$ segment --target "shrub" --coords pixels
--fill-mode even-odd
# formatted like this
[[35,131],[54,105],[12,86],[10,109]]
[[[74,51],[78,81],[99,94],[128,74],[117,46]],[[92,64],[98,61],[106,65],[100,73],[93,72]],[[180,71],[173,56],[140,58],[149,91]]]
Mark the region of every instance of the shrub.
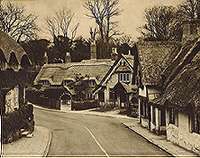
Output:
[[86,101],[72,101],[71,109],[74,110],[85,110],[98,107],[98,102],[95,100],[90,100]]
[[9,143],[20,138],[21,136],[21,129],[29,130],[29,131],[33,132],[34,128],[34,123],[33,110],[33,106],[30,104],[27,105],[22,107],[21,108],[11,113],[6,114],[2,116],[2,124],[3,128],[2,133],[2,142],[5,143]]
[[41,106],[47,108],[54,109],[58,109],[60,108],[59,105],[58,99],[57,101],[55,98],[49,98],[44,96],[44,92],[39,91],[41,90],[33,89],[35,90],[30,90],[26,92],[26,96],[29,102],[33,103],[33,104]]

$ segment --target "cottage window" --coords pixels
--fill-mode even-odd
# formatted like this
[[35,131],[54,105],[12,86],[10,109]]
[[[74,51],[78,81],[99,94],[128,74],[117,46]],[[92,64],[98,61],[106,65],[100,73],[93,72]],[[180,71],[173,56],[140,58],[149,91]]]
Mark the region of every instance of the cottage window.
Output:
[[191,119],[192,123],[192,132],[194,132],[200,134],[200,114],[194,114],[192,121]]
[[39,82],[43,85],[49,85],[49,81],[47,80],[43,80]]
[[120,73],[119,76],[119,81],[124,82],[130,82],[130,73]]
[[174,124],[175,124],[175,109],[174,108],[170,108],[169,111],[169,123]]
[[144,112],[143,109],[143,102],[141,98],[140,107],[140,112],[143,117]]
[[162,109],[161,112],[161,126],[165,126],[166,124],[166,114],[164,109]]
[[91,80],[90,83],[91,86],[95,86],[95,81],[93,80]]
[[154,125],[156,121],[155,112],[155,107],[152,107],[152,114],[153,112],[152,121]]
[[110,101],[112,101],[116,100],[116,96],[115,93],[112,88],[110,88],[109,93],[109,97]]
[[144,98],[142,98],[141,101],[141,110],[140,108],[141,112],[141,115],[146,118],[148,117],[149,109],[149,105],[148,107],[147,100]]
[[127,81],[130,81],[130,74],[127,73]]
[[98,96],[100,102],[104,102],[104,91],[99,91]]

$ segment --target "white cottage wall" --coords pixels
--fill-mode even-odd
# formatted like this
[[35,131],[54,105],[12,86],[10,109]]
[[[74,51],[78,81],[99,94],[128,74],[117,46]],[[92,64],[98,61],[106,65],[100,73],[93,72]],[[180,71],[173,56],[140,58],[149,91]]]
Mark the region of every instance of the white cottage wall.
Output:
[[7,113],[15,111],[15,109],[18,109],[19,107],[19,87],[17,86],[15,87],[8,92],[5,97],[5,106],[6,108],[5,113]]
[[178,115],[178,126],[172,124],[168,124],[166,130],[167,128],[167,140],[168,140],[188,150],[190,150],[198,154],[200,154],[200,135],[196,133],[192,133],[190,129],[190,122],[189,115],[185,114],[181,112],[179,112]]

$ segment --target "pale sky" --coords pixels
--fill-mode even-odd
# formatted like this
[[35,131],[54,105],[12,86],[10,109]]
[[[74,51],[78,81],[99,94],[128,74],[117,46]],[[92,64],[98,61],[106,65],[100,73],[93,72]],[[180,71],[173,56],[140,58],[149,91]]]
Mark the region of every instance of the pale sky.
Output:
[[[21,4],[24,5],[27,10],[27,12],[30,12],[38,16],[38,24],[40,27],[42,31],[39,36],[42,38],[48,38],[48,37],[45,24],[45,18],[55,13],[55,11],[63,7],[71,9],[75,14],[74,23],[79,22],[80,24],[77,35],[81,35],[84,37],[89,37],[89,28],[90,26],[94,26],[94,21],[93,19],[89,19],[85,14],[87,13],[85,8],[83,6],[85,0],[11,0],[9,1],[14,1],[21,5]],[[120,9],[124,11],[121,14],[116,20],[119,21],[119,30],[124,33],[132,36],[135,38],[139,36],[138,27],[142,26],[144,23],[144,12],[145,8],[151,7],[155,5],[171,5],[175,6],[181,3],[184,0],[120,0]]]

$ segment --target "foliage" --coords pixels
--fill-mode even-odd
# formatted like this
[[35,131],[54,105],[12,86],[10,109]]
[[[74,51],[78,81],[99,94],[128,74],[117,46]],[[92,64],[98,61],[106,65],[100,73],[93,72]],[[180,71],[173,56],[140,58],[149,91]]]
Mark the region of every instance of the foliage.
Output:
[[6,114],[2,116],[2,125],[4,130],[2,132],[2,142],[5,143],[11,143],[11,142],[16,140],[20,138],[22,135],[21,136],[21,131],[22,129],[27,130],[31,132],[33,132],[34,128],[34,123],[33,106],[30,104],[28,104],[28,105],[20,107],[20,109],[11,113]]
[[76,80],[72,83],[73,89],[74,87],[75,95],[74,100],[79,101],[84,100],[85,98],[85,96],[88,92],[90,87],[89,84],[89,76],[83,76],[80,74],[76,74],[75,79]]
[[86,100],[88,101],[72,101],[72,105],[71,109],[74,110],[85,110],[98,107],[98,102],[94,100],[89,100],[91,101]]
[[25,40],[35,39],[37,36],[36,34],[38,30],[38,26],[36,24],[37,17],[31,14],[26,15],[25,13],[25,9],[24,7],[20,7],[12,3],[9,2],[4,4],[5,3],[0,4],[0,30],[1,30],[7,33],[18,42]]
[[39,40],[31,40],[26,42],[22,42],[20,43],[21,45],[28,55],[33,65],[43,65],[44,63],[44,56],[45,52],[49,51],[48,50],[48,47],[50,43],[51,42],[45,39],[41,39]]
[[183,20],[194,19],[198,18],[199,20],[200,16],[200,0],[185,0],[184,2],[179,5],[178,10],[178,18],[182,19]]
[[181,30],[181,24],[179,20],[177,19],[176,18],[177,12],[176,8],[175,8],[171,6],[156,6],[152,8],[150,8],[145,10],[145,17],[146,21],[145,25],[141,28],[141,31],[145,39],[150,40],[166,41],[169,40],[180,40]]
[[[28,101],[36,105],[38,105],[46,108],[55,109],[60,109],[60,107],[58,106],[60,106],[58,101],[59,99],[55,97],[56,93],[53,94],[55,94],[54,97],[49,97],[48,94],[49,96],[48,92],[40,90],[33,88],[35,89],[30,89],[26,91],[26,97]],[[58,93],[57,95],[59,95]]]
[[80,62],[82,60],[90,59],[90,46],[89,42],[84,39],[83,37],[78,37],[80,38],[76,38],[73,43],[71,55],[71,58],[73,62]]

